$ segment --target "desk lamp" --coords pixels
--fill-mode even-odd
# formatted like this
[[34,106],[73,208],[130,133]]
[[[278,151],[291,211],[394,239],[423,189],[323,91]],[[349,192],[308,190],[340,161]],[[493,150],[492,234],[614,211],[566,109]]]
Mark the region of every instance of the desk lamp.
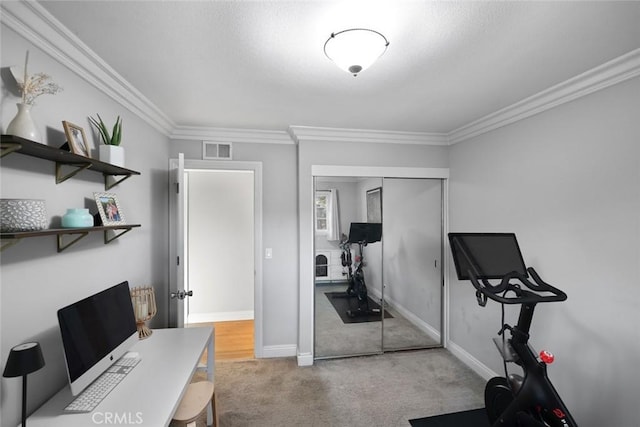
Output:
[[40,344],[36,342],[30,342],[21,344],[12,348],[9,355],[3,374],[3,376],[8,378],[21,376],[23,377],[22,398],[22,427],[26,427],[27,388],[27,375],[41,369],[45,364],[41,349]]

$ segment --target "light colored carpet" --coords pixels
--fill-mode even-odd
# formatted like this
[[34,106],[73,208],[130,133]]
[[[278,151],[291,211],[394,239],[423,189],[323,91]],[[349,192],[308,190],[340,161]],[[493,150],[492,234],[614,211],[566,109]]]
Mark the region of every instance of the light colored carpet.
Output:
[[409,426],[408,419],[483,407],[484,381],[444,349],[431,349],[343,359],[322,360],[309,367],[298,367],[295,358],[267,359],[216,362],[215,383],[220,427],[285,426],[309,426],[382,427]]

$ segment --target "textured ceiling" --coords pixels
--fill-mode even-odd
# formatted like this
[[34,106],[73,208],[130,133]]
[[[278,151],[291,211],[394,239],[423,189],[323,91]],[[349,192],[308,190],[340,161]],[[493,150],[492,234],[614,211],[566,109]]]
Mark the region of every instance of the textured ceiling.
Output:
[[[251,129],[285,130],[289,125],[446,133],[640,47],[640,2],[438,2],[393,0],[388,2],[272,1],[43,1],[42,5],[178,125],[227,127]],[[341,70],[323,55],[323,44],[332,32],[355,27],[372,28],[384,34],[391,43],[387,51],[373,66],[355,78]]]

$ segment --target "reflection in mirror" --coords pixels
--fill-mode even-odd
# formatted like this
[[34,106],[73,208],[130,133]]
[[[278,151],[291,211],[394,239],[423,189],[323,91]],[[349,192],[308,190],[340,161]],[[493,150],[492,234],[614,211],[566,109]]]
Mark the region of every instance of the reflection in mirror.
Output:
[[354,286],[355,278],[359,278],[358,284],[363,284],[368,291],[375,287],[381,288],[382,269],[381,242],[362,244],[355,242],[349,242],[351,223],[367,223],[367,191],[381,186],[381,179],[372,179],[315,177],[315,184],[315,348],[315,357],[320,358],[379,353],[382,349],[382,328],[381,315],[378,304],[362,291],[363,286]]
[[385,319],[383,341],[385,350],[420,348],[440,346],[441,338],[442,272],[441,266],[442,246],[442,182],[438,179],[393,179],[385,178],[384,183],[384,198],[383,202],[384,222],[384,292],[385,306],[393,315],[392,319]]
[[[396,350],[441,347],[442,311],[442,181],[438,179],[401,179],[316,177],[315,238],[315,358],[323,358],[370,354]],[[364,228],[355,233],[351,230],[352,224],[375,223],[382,222],[382,239],[373,243],[374,238],[362,243]],[[354,288],[360,276],[366,287],[366,303],[357,297],[363,293]]]

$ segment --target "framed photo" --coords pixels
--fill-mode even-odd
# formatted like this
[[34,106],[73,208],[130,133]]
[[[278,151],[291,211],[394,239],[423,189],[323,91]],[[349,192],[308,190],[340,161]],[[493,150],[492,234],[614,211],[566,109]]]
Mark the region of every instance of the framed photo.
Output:
[[382,188],[378,187],[367,191],[366,194],[367,216],[367,223],[382,223]]
[[65,133],[71,152],[75,154],[81,155],[86,157],[90,157],[87,142],[84,129],[67,121],[62,121]]
[[94,193],[94,196],[102,222],[103,226],[126,225],[122,210],[116,195],[113,193],[107,193],[101,192],[99,193]]

